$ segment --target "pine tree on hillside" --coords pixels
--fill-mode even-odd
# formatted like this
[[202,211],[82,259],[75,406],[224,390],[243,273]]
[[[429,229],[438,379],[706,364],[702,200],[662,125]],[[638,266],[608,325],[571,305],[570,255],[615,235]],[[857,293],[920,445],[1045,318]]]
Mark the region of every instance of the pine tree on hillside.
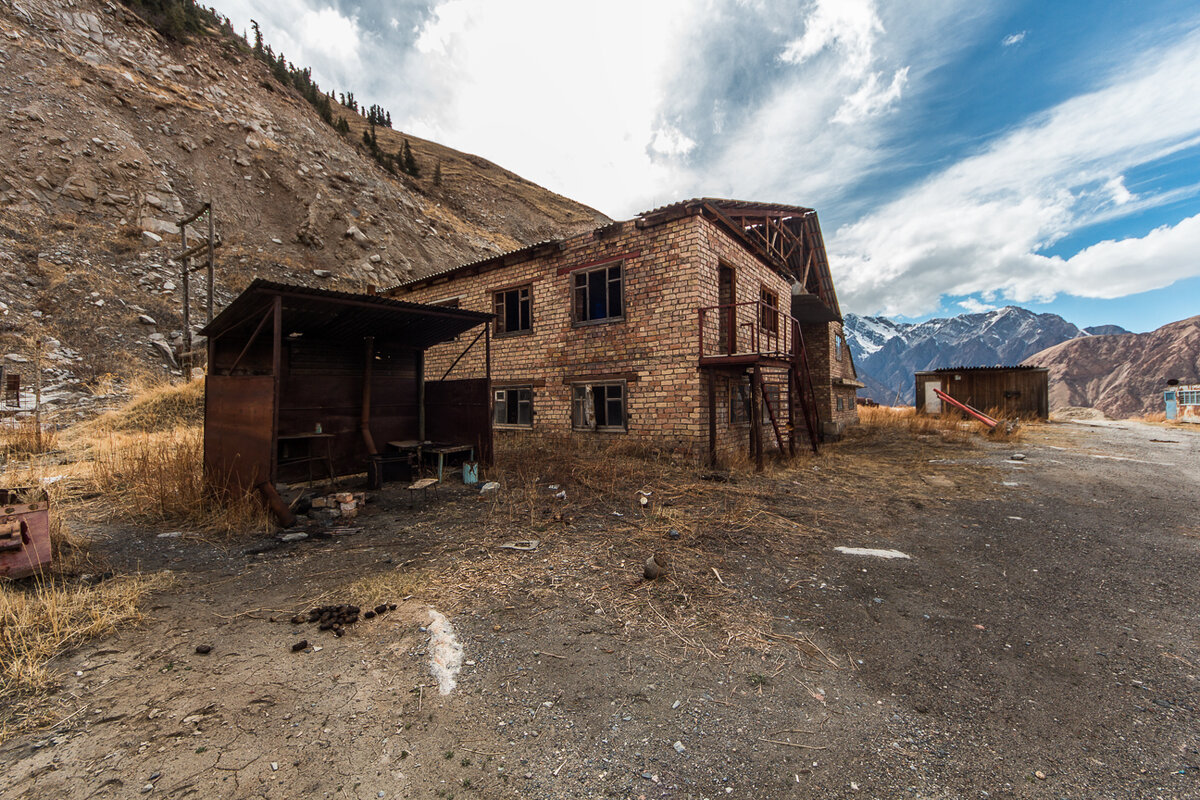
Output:
[[251,21],[252,29],[254,33],[254,52],[258,57],[262,57],[264,53],[263,38],[259,23],[252,19]]
[[409,142],[406,137],[403,142],[402,155],[403,162],[402,168],[405,173],[413,177],[419,177],[420,171],[411,149]]

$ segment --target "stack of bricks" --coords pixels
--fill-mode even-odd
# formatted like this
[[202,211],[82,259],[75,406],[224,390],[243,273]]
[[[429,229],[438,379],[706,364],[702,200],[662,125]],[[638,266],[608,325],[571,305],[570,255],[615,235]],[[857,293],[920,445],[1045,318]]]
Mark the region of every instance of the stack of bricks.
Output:
[[357,515],[359,510],[366,502],[366,493],[342,492],[312,498],[312,506],[314,512],[333,518],[353,518]]

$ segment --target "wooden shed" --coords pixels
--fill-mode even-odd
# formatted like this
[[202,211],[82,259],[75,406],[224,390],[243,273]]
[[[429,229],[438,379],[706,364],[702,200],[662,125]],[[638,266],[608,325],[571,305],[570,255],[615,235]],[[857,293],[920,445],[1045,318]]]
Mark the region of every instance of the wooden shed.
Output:
[[1019,365],[1011,366],[943,368],[915,373],[915,400],[917,413],[941,414],[943,404],[933,391],[938,388],[953,398],[985,412],[996,410],[1001,417],[1017,417],[1047,419],[1049,414],[1048,401],[1048,368]]
[[490,461],[492,438],[490,407],[490,362],[484,378],[469,380],[426,380],[424,350],[483,325],[476,338],[462,337],[465,349],[487,336],[489,314],[404,302],[378,296],[331,291],[271,282],[257,279],[201,332],[208,337],[208,373],[205,392],[204,468],[207,483],[215,489],[245,490],[266,482],[301,480],[315,472],[322,477],[365,472],[371,456],[384,451],[387,441],[430,439],[470,444],[480,459]]

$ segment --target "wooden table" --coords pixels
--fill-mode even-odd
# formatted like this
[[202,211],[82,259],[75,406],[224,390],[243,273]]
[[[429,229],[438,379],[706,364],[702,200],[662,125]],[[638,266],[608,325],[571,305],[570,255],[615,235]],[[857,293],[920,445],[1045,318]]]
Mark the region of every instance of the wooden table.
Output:
[[421,454],[437,455],[438,463],[438,481],[441,482],[443,478],[444,463],[447,455],[453,455],[466,453],[468,460],[474,460],[474,449],[473,445],[458,444],[441,444],[422,448]]

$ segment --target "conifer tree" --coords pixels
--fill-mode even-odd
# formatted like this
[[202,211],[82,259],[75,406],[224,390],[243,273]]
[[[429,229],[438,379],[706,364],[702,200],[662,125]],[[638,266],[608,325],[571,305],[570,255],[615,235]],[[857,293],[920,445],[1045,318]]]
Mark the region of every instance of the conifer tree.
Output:
[[254,53],[261,58],[264,52],[263,42],[263,38],[259,24],[257,21],[252,19],[251,21],[252,29],[254,33]]
[[402,154],[403,162],[402,170],[413,177],[419,177],[419,168],[413,155],[409,141],[405,138],[403,144]]

